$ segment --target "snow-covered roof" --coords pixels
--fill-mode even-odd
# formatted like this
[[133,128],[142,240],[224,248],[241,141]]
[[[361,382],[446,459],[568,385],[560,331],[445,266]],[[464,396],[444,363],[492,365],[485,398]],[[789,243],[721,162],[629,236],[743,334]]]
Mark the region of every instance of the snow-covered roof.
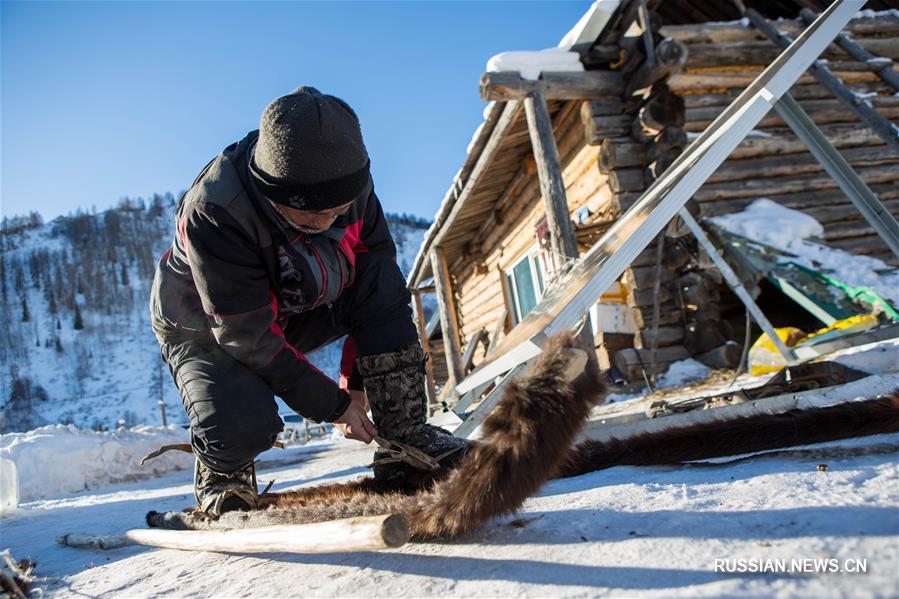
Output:
[[584,14],[570,31],[565,34],[558,44],[559,48],[575,51],[580,51],[591,45],[599,36],[621,3],[620,0],[596,0]]

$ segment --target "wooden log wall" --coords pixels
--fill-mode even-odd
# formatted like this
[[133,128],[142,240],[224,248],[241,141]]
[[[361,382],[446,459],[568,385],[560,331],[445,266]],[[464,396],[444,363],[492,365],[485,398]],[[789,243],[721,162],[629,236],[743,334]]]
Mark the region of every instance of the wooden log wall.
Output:
[[[694,196],[704,217],[739,211],[757,198],[766,197],[790,208],[803,210],[824,225],[824,238],[828,243],[854,253],[870,255],[896,265],[896,258],[784,122],[772,111]],[[684,70],[669,79],[670,88],[683,98],[685,105],[685,129],[691,138],[703,130],[778,53],[777,47],[759,32],[740,21],[662,27],[664,35],[682,41],[689,50]],[[889,150],[881,139],[813,78],[804,74],[790,92],[892,213],[899,216],[899,154]],[[857,44],[881,60],[859,62],[835,43],[822,55],[828,66],[857,97],[892,122],[899,122],[899,99],[896,90],[877,73],[889,61],[899,60],[899,14],[888,14],[852,20],[846,30]],[[779,22],[780,30],[795,36],[805,26],[800,20]]]
[[[627,93],[617,101],[592,101],[583,103],[581,114],[587,142],[600,147],[598,169],[608,179],[609,209],[613,219],[624,213],[640,195],[673,161],[687,143],[684,101],[667,86],[667,78],[679,72],[687,58],[685,46],[676,40],[667,39],[653,30],[651,54],[648,58],[643,35],[619,38],[618,42],[623,51],[619,66],[627,85]],[[671,362],[689,355],[685,347],[684,312],[678,302],[675,285],[678,273],[664,253],[660,271],[661,277],[657,277],[657,242],[653,242],[624,273],[623,280],[627,290],[627,304],[639,329],[629,347],[610,348],[611,361],[631,381],[640,380],[667,369]],[[656,347],[654,365],[650,349],[654,343]],[[657,19],[650,19],[650,28],[657,27]],[[659,303],[657,316],[654,304]]]

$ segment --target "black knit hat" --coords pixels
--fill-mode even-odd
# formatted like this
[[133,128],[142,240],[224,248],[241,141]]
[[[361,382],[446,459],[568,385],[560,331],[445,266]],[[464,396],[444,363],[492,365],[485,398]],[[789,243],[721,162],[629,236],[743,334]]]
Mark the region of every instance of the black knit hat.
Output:
[[369,192],[371,188],[368,157],[357,116],[344,101],[333,96],[322,94],[315,88],[303,86],[269,104],[261,118],[259,134],[250,168],[263,194],[276,203],[302,210],[321,210],[346,204]]

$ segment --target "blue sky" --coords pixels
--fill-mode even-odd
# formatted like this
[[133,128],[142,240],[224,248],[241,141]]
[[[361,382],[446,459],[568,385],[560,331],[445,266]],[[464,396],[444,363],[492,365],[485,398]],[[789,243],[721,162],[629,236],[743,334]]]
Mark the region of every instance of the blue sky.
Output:
[[378,192],[386,210],[432,217],[455,172],[461,165],[470,136],[483,117],[476,85],[489,57],[501,51],[553,47],[589,6],[589,1],[521,2],[14,2],[0,2],[0,50],[0,210],[4,216],[36,209],[48,219],[80,208],[106,208],[125,196],[147,196],[155,192],[178,192],[188,186],[201,167],[224,147],[256,127],[267,103],[303,83],[348,100],[360,117]]

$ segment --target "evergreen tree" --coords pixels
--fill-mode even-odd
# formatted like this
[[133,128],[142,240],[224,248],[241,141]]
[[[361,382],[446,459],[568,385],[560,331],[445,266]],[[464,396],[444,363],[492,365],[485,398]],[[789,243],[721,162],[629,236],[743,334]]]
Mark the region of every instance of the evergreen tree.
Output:
[[27,298],[23,296],[22,301],[22,322],[30,322],[30,312],[28,307]]
[[129,286],[128,272],[124,261],[121,266],[121,284],[126,287]]
[[73,326],[74,330],[82,330],[84,327],[82,316],[79,304],[76,301],[75,305],[74,324]]
[[64,351],[63,348],[60,337],[57,335],[55,339],[55,341],[54,346],[57,353],[61,353]]
[[5,306],[8,300],[8,293],[6,271],[6,266],[5,253],[0,253],[0,298],[2,298],[2,302]]

